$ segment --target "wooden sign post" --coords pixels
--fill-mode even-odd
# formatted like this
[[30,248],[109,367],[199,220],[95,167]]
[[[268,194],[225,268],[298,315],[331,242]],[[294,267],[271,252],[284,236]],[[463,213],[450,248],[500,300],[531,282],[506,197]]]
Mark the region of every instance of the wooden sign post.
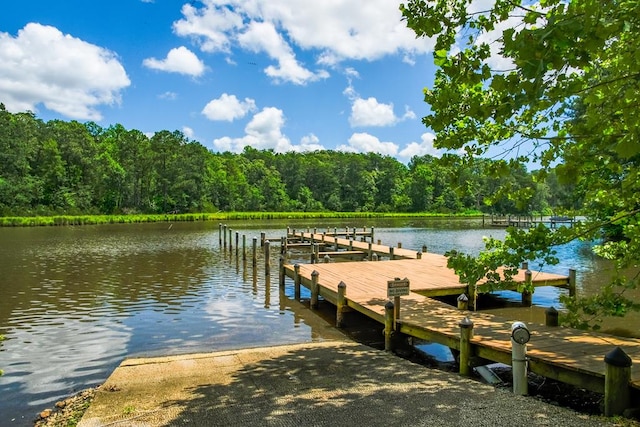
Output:
[[394,327],[395,329],[395,324],[398,320],[400,315],[400,297],[405,295],[409,295],[410,291],[410,284],[409,279],[405,277],[404,279],[396,278],[387,282],[387,292],[388,298],[394,297]]

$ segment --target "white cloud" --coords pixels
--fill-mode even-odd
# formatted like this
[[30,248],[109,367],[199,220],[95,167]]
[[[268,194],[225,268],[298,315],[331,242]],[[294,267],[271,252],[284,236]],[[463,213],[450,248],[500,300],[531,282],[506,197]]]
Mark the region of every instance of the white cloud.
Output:
[[232,121],[243,117],[248,113],[256,110],[256,105],[254,99],[247,98],[243,101],[239,101],[235,95],[228,95],[227,93],[223,93],[220,97],[209,102],[204,108],[201,113],[209,119],[216,121]]
[[178,96],[177,93],[169,91],[168,91],[158,95],[158,98],[162,99],[171,100],[176,100]]
[[189,127],[183,125],[182,132],[186,137],[190,139],[194,139],[194,136],[195,134],[193,129]]
[[[365,7],[360,3],[347,0],[308,2],[302,8],[299,0],[203,0],[201,8],[186,4],[182,9],[183,18],[175,22],[173,27],[176,34],[195,40],[203,51],[231,53],[235,47],[255,52],[263,52],[276,61],[276,65],[270,65],[263,71],[275,80],[301,84],[328,77],[327,67],[331,67],[345,60],[375,60],[387,55],[401,54],[409,64],[414,56],[432,51],[434,41],[415,37],[415,33],[407,27],[401,16],[397,3],[386,0],[370,0]],[[312,71],[309,65],[301,64],[296,58],[296,50],[308,51],[315,54],[317,70]]]
[[166,59],[160,60],[153,58],[148,58],[143,61],[143,65],[149,68],[167,72],[171,72],[188,75],[195,77],[201,76],[205,70],[205,65],[194,53],[184,46],[169,50]]
[[260,150],[269,149],[273,149],[277,152],[283,152],[290,151],[291,144],[289,139],[281,132],[285,122],[283,111],[273,107],[267,107],[255,115],[245,128],[246,135],[240,138],[223,137],[213,141],[214,146],[221,151],[241,152],[247,145]]
[[418,156],[431,155],[436,157],[440,157],[442,153],[441,150],[434,148],[433,143],[435,139],[435,134],[428,132],[421,135],[421,142],[412,142],[409,144],[402,150],[398,154],[399,157],[407,160],[414,156]]
[[30,22],[13,37],[7,33],[0,33],[0,98],[8,110],[13,112],[29,110],[37,111],[37,105],[42,103],[48,109],[72,119],[101,120],[102,116],[97,107],[101,105],[111,105],[120,103],[122,90],[130,85],[130,81],[122,65],[113,52],[61,32],[54,27]]
[[395,156],[398,152],[398,145],[391,142],[382,142],[376,137],[367,133],[354,133],[350,138],[347,145],[340,145],[335,149],[339,151],[361,153],[374,152],[385,155]]
[[[349,120],[352,127],[379,126],[390,126],[404,120],[415,119],[417,115],[407,106],[405,106],[405,114],[401,117],[397,117],[394,112],[394,107],[392,103],[388,104],[380,103],[373,96],[366,99],[358,98],[353,99],[351,114]],[[347,96],[354,95],[355,91],[350,86],[344,92]]]
[[393,104],[389,104],[379,103],[376,98],[370,97],[367,99],[358,98],[353,102],[351,114],[349,121],[352,127],[375,126],[386,126],[393,125],[397,120],[393,110]]
[[274,107],[267,107],[255,115],[245,128],[245,136],[238,138],[232,138],[227,136],[213,140],[213,145],[220,151],[229,151],[238,153],[242,151],[247,145],[260,150],[272,149],[276,152],[281,153],[293,151],[302,152],[321,150],[326,148],[320,144],[317,136],[313,134],[309,134],[301,138],[300,144],[296,145],[292,144],[288,137],[281,132],[285,124],[285,117],[283,111]]

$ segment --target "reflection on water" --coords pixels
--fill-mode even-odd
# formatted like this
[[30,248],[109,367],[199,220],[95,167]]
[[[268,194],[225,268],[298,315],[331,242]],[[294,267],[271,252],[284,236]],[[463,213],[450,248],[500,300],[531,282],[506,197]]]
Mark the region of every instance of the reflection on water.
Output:
[[[277,275],[278,244],[272,250],[272,276],[265,277],[262,257],[254,270],[251,261],[251,249],[247,248],[248,264],[243,262],[241,252],[219,247],[218,223],[159,223],[155,224],[0,229],[0,333],[8,338],[0,347],[0,368],[6,371],[0,380],[0,425],[31,425],[37,411],[78,390],[101,383],[125,357],[196,352],[324,339],[327,331],[305,320],[309,312],[293,298],[293,290],[289,283],[284,295],[280,294]],[[323,220],[324,225],[307,221],[230,223],[233,230],[246,235],[248,245],[264,230],[271,237],[282,236],[287,225],[300,229],[304,227],[376,226],[376,240],[417,250],[426,245],[429,252],[442,253],[454,248],[469,253],[476,253],[483,248],[482,236],[504,237],[504,229],[481,229],[479,221],[402,219],[378,221]],[[569,267],[578,268],[579,292],[590,293],[600,283],[605,265],[591,256],[587,244],[573,244],[559,249],[561,264],[545,270],[566,274]],[[540,321],[545,306],[558,305],[558,289],[540,287],[534,295],[534,307],[528,309],[503,307],[491,309],[508,317],[529,322]],[[638,324],[638,317],[629,317],[615,327]],[[519,295],[503,294],[508,300],[519,301]],[[306,262],[309,255],[294,253],[301,262]],[[308,298],[308,291],[303,287],[302,298]]]

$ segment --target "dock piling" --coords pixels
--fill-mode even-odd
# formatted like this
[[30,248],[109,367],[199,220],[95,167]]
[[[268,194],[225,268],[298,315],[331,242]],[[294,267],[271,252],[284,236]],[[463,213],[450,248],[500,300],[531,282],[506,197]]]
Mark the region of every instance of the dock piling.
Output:
[[556,308],[552,306],[545,310],[545,325],[554,327],[559,326],[559,312],[555,309]]
[[284,262],[285,260],[284,255],[281,254],[279,258],[279,281],[280,289],[284,290],[285,286],[285,275]]
[[257,262],[257,237],[253,237],[252,256],[252,262],[253,268],[256,268]]
[[265,270],[265,274],[268,275],[270,274],[270,266],[271,268],[270,261],[270,243],[269,241],[265,241],[264,246]]
[[294,268],[294,299],[298,300],[300,299],[301,291],[301,282],[300,269],[300,265],[295,263]]
[[575,296],[576,294],[576,270],[574,269],[570,269],[569,272],[569,292],[570,296]]
[[465,376],[471,376],[472,368],[470,364],[471,356],[471,341],[473,337],[473,331],[474,323],[467,316],[459,322],[460,332],[460,342],[459,365],[459,374]]
[[389,351],[389,352],[393,350],[392,341],[394,317],[395,308],[393,302],[390,301],[385,304],[385,327],[384,331],[385,341],[385,351]]
[[315,269],[311,274],[312,279],[311,290],[310,308],[315,309],[318,307],[319,293],[318,278],[319,274]]
[[631,372],[632,359],[619,347],[617,347],[604,357],[605,365],[605,411],[604,416],[609,417],[616,415],[620,415],[630,406],[630,397],[629,384]]
[[338,286],[337,304],[336,317],[336,328],[344,328],[344,312],[346,308],[346,289],[347,285],[342,281],[341,281]]
[[525,272],[525,288],[522,292],[521,297],[522,305],[529,308],[532,304],[532,294],[531,290],[532,284],[532,273],[528,268]]
[[469,299],[466,294],[462,293],[457,298],[457,308],[460,310],[468,310],[469,303]]

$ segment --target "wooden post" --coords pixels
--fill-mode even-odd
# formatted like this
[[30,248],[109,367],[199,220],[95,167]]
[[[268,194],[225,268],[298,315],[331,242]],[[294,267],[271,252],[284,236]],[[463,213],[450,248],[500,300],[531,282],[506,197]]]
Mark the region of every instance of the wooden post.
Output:
[[423,245],[422,247],[422,251],[423,255],[425,253],[427,253],[427,249],[428,249],[426,245]]
[[396,326],[400,319],[400,307],[401,305],[400,300],[400,296],[395,296],[394,299],[394,330],[396,330]]
[[287,226],[287,228],[286,237],[290,237],[291,235],[291,230],[289,226]]
[[390,260],[394,260],[394,249],[393,247],[389,247],[389,250]]
[[576,294],[576,270],[574,269],[570,269],[569,272],[569,295],[571,296],[575,296]]
[[315,269],[311,274],[312,281],[311,290],[310,308],[315,309],[318,307],[319,294],[319,290],[318,279],[319,274]]
[[281,237],[280,242],[281,243],[280,247],[280,251],[281,255],[284,255],[286,252],[287,243],[287,238],[285,237]]
[[330,263],[331,261],[331,259],[329,255],[328,254],[323,257],[323,262],[326,263]]
[[385,327],[384,331],[385,341],[385,351],[392,351],[393,349],[392,342],[392,338],[394,326],[394,313],[395,311],[393,302],[390,301],[385,304]]
[[243,234],[242,239],[242,248],[243,260],[245,263],[247,258],[246,255],[246,236],[247,235]]
[[222,246],[222,238],[223,240],[222,233],[222,223],[219,223],[219,245]]
[[295,263],[294,268],[294,299],[298,300],[300,299],[301,291],[301,282],[300,269],[300,265]]
[[346,309],[346,285],[342,280],[338,286],[337,306],[336,317],[336,328],[344,328],[344,313]]
[[371,262],[373,253],[372,250],[372,242],[369,242],[368,245],[368,258]]
[[285,286],[285,279],[284,256],[280,254],[279,261],[279,281],[280,289],[284,290]]
[[370,233],[370,240],[373,244],[374,240],[374,228],[372,225]]
[[398,242],[397,247],[399,249],[403,248],[402,247],[402,242]]
[[349,250],[352,251],[353,251],[353,238],[349,240]]
[[229,251],[231,252],[233,249],[233,231],[230,227],[229,229]]
[[378,238],[377,245],[381,245],[381,240],[379,239]]
[[528,270],[529,268],[528,263],[527,261],[523,261],[521,265],[521,269]]
[[416,257],[418,260],[422,259],[422,252],[417,252]]
[[474,311],[477,311],[477,301],[478,295],[477,288],[477,284],[472,284],[474,285],[469,285],[467,288],[467,293],[469,301],[468,302],[469,308]]
[[264,245],[264,249],[265,267],[265,275],[269,275],[270,273],[270,266],[271,268],[270,261],[270,242],[266,241]]
[[555,327],[559,326],[559,312],[552,306],[545,310],[545,325],[548,326]]
[[335,251],[338,251],[339,250],[338,241],[338,237],[334,237],[334,243]]
[[379,259],[378,254],[374,252],[372,256],[372,261],[378,261]]
[[253,237],[252,257],[252,264],[255,269],[257,262],[257,237]]
[[266,238],[266,234],[265,232],[261,232],[260,237],[260,246],[263,247],[264,247],[265,242]]
[[459,322],[460,332],[460,342],[459,365],[459,373],[464,376],[470,376],[472,372],[472,369],[470,365],[471,353],[471,340],[473,337],[473,330],[474,324],[467,316]]
[[239,233],[237,230],[235,233],[235,240],[236,254],[236,258],[240,257],[239,256]]
[[631,372],[632,359],[619,347],[617,347],[604,357],[605,365],[605,400],[604,405],[605,407],[604,416],[609,417],[622,414],[630,405],[630,395],[629,384]]
[[[531,290],[527,289],[524,289],[521,295],[522,305],[526,307],[530,307],[532,304],[532,294]],[[526,270],[525,275],[525,287],[530,287],[532,282],[532,273],[530,270]]]
[[457,308],[460,310],[468,310],[469,303],[469,299],[466,294],[462,293],[457,298]]
[[223,225],[223,248],[225,248],[226,250],[227,242],[227,224]]

